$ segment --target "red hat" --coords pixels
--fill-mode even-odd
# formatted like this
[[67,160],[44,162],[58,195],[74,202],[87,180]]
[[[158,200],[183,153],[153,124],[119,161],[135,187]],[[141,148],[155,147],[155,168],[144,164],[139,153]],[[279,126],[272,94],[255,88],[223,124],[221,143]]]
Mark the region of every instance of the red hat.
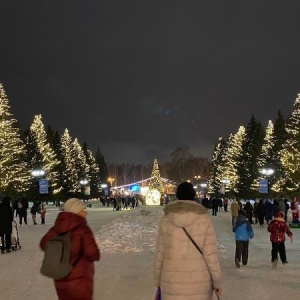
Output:
[[275,218],[284,218],[285,216],[285,215],[282,211],[278,211],[275,215]]

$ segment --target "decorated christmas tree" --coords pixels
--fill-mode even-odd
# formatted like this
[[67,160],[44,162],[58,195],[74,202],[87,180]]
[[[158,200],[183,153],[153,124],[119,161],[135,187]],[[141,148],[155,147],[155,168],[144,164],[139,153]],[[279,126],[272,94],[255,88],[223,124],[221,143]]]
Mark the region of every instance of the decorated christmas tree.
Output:
[[30,182],[30,175],[27,163],[26,162],[26,156],[25,145],[20,136],[20,131],[17,126],[17,122],[11,113],[9,103],[2,84],[0,84],[0,171],[0,192],[7,194],[15,194],[13,193],[24,191],[28,189]]
[[153,170],[152,168],[151,178],[149,184],[149,191],[154,189],[158,190],[161,194],[163,194],[164,190],[163,184],[160,175],[160,173],[157,159],[154,159]]

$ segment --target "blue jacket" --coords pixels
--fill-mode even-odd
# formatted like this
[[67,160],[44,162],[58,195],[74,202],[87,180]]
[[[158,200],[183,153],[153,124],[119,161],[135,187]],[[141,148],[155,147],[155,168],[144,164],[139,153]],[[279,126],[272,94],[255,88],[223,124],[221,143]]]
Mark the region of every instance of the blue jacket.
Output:
[[237,220],[233,228],[233,230],[235,233],[235,240],[240,241],[248,241],[249,239],[254,237],[254,233],[252,227],[250,223],[246,217],[242,215],[237,216]]

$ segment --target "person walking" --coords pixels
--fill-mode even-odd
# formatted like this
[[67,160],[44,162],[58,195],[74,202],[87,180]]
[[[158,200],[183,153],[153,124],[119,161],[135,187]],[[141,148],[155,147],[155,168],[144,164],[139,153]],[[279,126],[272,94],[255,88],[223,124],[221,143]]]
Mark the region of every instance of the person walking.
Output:
[[39,207],[40,203],[38,201],[34,201],[32,206],[30,210],[31,215],[32,217],[33,225],[37,225],[36,219],[36,215],[39,211]]
[[9,197],[4,197],[1,204],[0,205],[0,226],[1,246],[1,252],[2,254],[11,252],[11,244],[12,224],[14,214],[11,205],[11,201]]
[[213,196],[211,201],[212,209],[212,216],[217,216],[217,214],[219,206],[219,199],[215,196]]
[[241,210],[239,210],[237,220],[233,228],[233,232],[235,232],[236,249],[235,256],[235,263],[237,268],[240,268],[240,265],[241,259],[244,266],[248,264],[248,259],[249,239],[251,239],[254,237],[254,233],[251,225],[249,221],[246,217],[246,215],[245,211]]
[[288,263],[286,254],[285,245],[285,234],[287,234],[290,238],[292,244],[293,240],[293,235],[289,228],[284,219],[284,213],[280,211],[278,211],[275,216],[275,217],[270,223],[268,226],[268,230],[270,233],[270,240],[272,244],[271,259],[273,269],[277,267],[278,257],[278,253],[283,264],[287,264]]
[[26,226],[27,224],[27,210],[29,206],[28,201],[25,197],[21,197],[21,198],[18,203],[18,207],[19,221],[20,226],[22,226],[22,221],[23,219]]
[[265,227],[264,226],[264,222],[266,211],[266,207],[264,203],[263,204],[263,199],[260,199],[258,204],[256,208],[255,214],[256,214],[261,228]]
[[93,297],[94,262],[100,260],[100,251],[96,243],[93,233],[87,223],[86,219],[87,213],[85,204],[80,200],[76,198],[71,198],[64,203],[64,211],[59,213],[54,225],[43,237],[40,242],[40,247],[44,252],[45,250],[47,242],[58,234],[69,232],[71,241],[71,252],[70,263],[73,264],[76,260],[76,263],[67,277],[58,280],[54,280],[56,290],[59,300],[74,299],[78,299],[91,300]]
[[231,208],[232,223],[232,227],[234,227],[236,220],[238,216],[238,212],[240,209],[239,203],[237,202],[236,198],[234,198],[232,204],[231,202],[231,206],[230,210]]
[[224,203],[224,211],[227,212],[228,212],[228,198],[224,198],[223,205]]
[[[156,249],[154,273],[155,286],[161,288],[161,296],[163,300],[175,300],[179,299],[190,300],[209,300],[213,299],[213,292],[219,297],[221,294],[222,283],[216,236],[211,219],[207,213],[207,208],[194,201],[195,191],[192,184],[188,182],[182,182],[177,188],[176,195],[178,200],[164,207],[164,215],[161,219],[159,227],[156,245]],[[200,248],[198,250],[195,245]]]
[[248,220],[252,225],[253,223],[253,219],[252,221],[253,213],[253,207],[250,201],[248,200],[245,205],[244,208],[245,213],[246,211],[246,216]]
[[273,218],[274,210],[274,206],[270,199],[268,199],[265,205],[266,206],[266,210],[265,217],[267,224],[269,224]]

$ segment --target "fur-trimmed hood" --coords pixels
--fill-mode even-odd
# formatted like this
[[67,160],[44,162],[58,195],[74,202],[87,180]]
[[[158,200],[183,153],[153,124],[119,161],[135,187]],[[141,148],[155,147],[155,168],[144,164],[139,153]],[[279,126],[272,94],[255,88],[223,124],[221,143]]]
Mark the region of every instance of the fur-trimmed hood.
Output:
[[194,222],[195,218],[199,218],[199,215],[203,214],[207,214],[207,208],[196,202],[191,200],[177,200],[177,201],[169,204],[165,206],[164,211],[164,213],[167,219],[176,226],[183,227],[187,226],[192,223]]

